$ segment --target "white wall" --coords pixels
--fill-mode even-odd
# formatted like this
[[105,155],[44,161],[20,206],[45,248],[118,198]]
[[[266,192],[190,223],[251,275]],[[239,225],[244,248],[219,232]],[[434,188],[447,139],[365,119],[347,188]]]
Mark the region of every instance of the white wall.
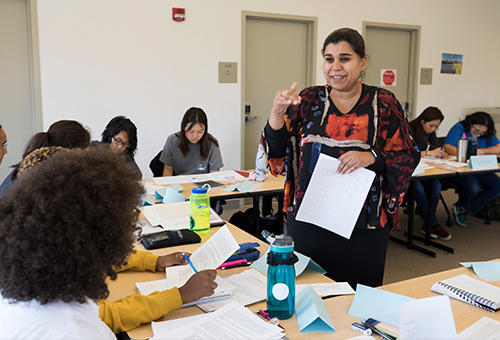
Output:
[[[257,0],[179,0],[174,2],[166,0],[38,0],[38,10],[44,128],[59,119],[75,119],[90,127],[94,138],[98,139],[106,123],[115,115],[124,114],[135,122],[139,130],[139,148],[136,158],[145,176],[149,176],[148,162],[161,148],[168,134],[178,130],[183,113],[191,106],[200,106],[207,112],[209,119],[209,131],[219,139],[226,168],[239,168],[241,155],[240,129],[241,123],[241,72],[237,84],[218,84],[218,61],[236,61],[241,70],[241,11],[245,10],[318,17],[318,50],[325,36],[335,29],[346,25],[361,31],[362,21],[371,21],[422,26],[422,31],[419,67],[433,67],[433,85],[418,87],[418,112],[429,105],[440,106],[446,117],[439,134],[444,134],[461,116],[466,107],[500,105],[500,69],[496,61],[500,52],[500,45],[497,38],[500,28],[497,18],[500,6],[495,0],[472,1],[462,0],[381,0],[377,1],[365,0],[342,1],[336,0],[295,0],[279,1]],[[463,75],[443,75],[439,73],[442,52],[464,54]],[[186,22],[178,23],[171,20],[172,7],[186,7]],[[322,83],[321,56],[318,52],[317,82]]]

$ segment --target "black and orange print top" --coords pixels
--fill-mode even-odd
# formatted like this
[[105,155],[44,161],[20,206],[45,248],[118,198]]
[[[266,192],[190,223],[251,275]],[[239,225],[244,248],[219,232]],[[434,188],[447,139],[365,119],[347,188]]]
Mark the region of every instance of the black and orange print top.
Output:
[[336,158],[350,150],[373,152],[377,155],[375,163],[367,168],[377,173],[357,221],[356,228],[371,228],[398,227],[396,211],[409,185],[410,177],[419,160],[419,153],[409,133],[407,120],[400,105],[392,93],[387,90],[363,84],[361,96],[350,112],[342,113],[337,109],[329,95],[331,88],[327,86],[317,86],[304,89],[300,94],[302,100],[299,105],[289,107],[285,115],[285,125],[281,130],[275,131],[267,123],[261,141],[268,153],[270,169],[274,175],[286,171],[284,210],[289,210],[296,214],[304,195],[320,152]]

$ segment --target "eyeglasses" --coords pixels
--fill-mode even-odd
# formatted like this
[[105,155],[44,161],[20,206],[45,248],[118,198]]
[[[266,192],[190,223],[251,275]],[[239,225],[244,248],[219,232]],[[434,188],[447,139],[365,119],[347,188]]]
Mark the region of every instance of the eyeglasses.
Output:
[[5,144],[4,142],[1,146],[0,144],[0,148],[5,149],[3,150],[7,150],[8,144],[6,141]]
[[113,136],[112,139],[112,140],[117,146],[121,147],[128,148],[129,144],[129,143]]
[[470,129],[470,133],[473,135],[481,136],[486,134],[488,132],[488,128],[482,125],[472,125]]

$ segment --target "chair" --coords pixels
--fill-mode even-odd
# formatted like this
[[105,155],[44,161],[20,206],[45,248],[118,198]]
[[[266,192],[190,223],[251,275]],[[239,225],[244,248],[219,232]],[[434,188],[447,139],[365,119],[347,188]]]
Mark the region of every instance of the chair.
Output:
[[[444,178],[440,180],[442,184],[442,191],[450,189],[454,189],[455,193],[458,193],[459,189],[455,184],[449,181],[445,178]],[[448,226],[452,226],[453,222],[451,218],[451,214],[449,209],[441,193],[440,198],[440,199],[447,214],[447,220],[446,225]],[[486,212],[486,216],[484,218],[484,224],[491,224],[491,215],[489,207]],[[441,146],[445,144],[444,143],[446,137],[438,137],[438,140]]]
[[152,172],[154,177],[161,177],[163,174],[164,164],[160,161],[160,157],[162,152],[162,149],[151,161],[149,165],[149,169],[150,168]]

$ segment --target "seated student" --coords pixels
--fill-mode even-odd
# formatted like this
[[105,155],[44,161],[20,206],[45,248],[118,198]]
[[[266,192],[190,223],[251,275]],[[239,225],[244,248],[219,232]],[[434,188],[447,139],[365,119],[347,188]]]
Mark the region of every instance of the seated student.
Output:
[[[466,175],[454,177],[447,180],[458,186],[459,199],[453,206],[453,215],[457,224],[464,227],[468,226],[467,219],[467,214],[474,215],[477,213],[486,205],[500,195],[500,178],[494,173],[483,173],[485,174]],[[495,133],[496,133],[493,120],[489,114],[485,112],[476,112],[466,116],[464,120],[458,122],[451,128],[445,140],[444,148],[446,152],[451,155],[457,155],[457,142],[465,133],[466,138],[477,137],[478,144],[477,155],[500,154],[500,142]]]
[[[414,181],[415,195],[415,200],[417,203],[417,213],[424,220],[424,224],[421,229],[421,234],[426,234],[426,230],[429,229],[431,238],[438,238],[442,240],[450,240],[452,236],[438,221],[436,215],[436,208],[439,200],[442,184],[437,178],[433,180],[422,180]],[[420,150],[422,157],[427,156],[440,158],[444,157],[444,153],[438,140],[435,132],[444,118],[442,113],[437,107],[429,106],[419,116],[409,123],[413,137]],[[432,224],[430,228],[426,225],[428,213],[428,196],[432,194],[433,204],[431,213],[432,217]],[[427,191],[430,185],[430,192]]]
[[[182,300],[178,288],[157,292],[145,296],[139,294],[135,294],[113,302],[109,302],[105,300],[99,300],[99,316],[113,332],[117,333],[130,330],[139,326],[140,324],[150,322],[157,319],[182,306]],[[166,267],[187,263],[181,252],[177,252],[162,256],[158,256],[146,251],[137,251],[132,253],[125,265],[115,269],[117,272],[127,270],[160,272],[164,272]],[[70,149],[59,147],[43,147],[33,151],[25,157],[19,166],[18,174],[19,178],[25,175],[26,171],[40,164],[52,156],[61,151],[69,151]],[[202,284],[208,274],[205,273],[194,277],[192,283],[193,287],[189,288],[189,292],[197,299],[201,297],[205,294],[209,295],[206,291],[207,286]],[[189,296],[186,296],[186,291],[183,296],[189,300]]]
[[182,119],[180,131],[170,135],[167,139],[160,157],[160,161],[164,164],[163,176],[206,173],[217,171],[224,166],[223,164],[218,142],[208,131],[208,125],[206,113],[200,108],[192,107],[187,110]]
[[[129,165],[140,178],[142,178],[142,174],[134,159],[134,155],[137,148],[137,129],[134,123],[129,119],[123,116],[116,116],[107,125],[102,134],[101,144],[102,143],[108,144],[113,151],[119,153],[124,154]],[[100,143],[92,140],[91,145],[94,146]]]
[[[89,150],[75,150],[59,152],[37,166],[25,171],[0,200],[0,314],[0,328],[9,332],[3,336],[14,339],[23,338],[115,338],[113,333],[99,318],[97,300],[104,299],[109,293],[105,280],[107,276],[117,278],[115,269],[125,264],[132,250],[135,224],[138,215],[137,204],[143,191],[142,186],[133,178],[132,170],[124,165],[122,158],[106,149],[96,148]],[[194,276],[182,287],[177,290],[181,301],[185,303],[196,299],[200,281],[205,294],[212,294],[216,286],[215,279],[216,271],[202,271]]]
[[7,136],[4,129],[3,130],[2,125],[0,125],[0,163],[1,165],[4,156],[8,153],[7,148]]
[[[26,146],[22,156],[23,159],[29,154],[36,149],[43,147],[59,146],[65,148],[85,148],[89,146],[90,140],[90,136],[89,131],[82,126],[79,122],[71,120],[62,120],[54,123],[50,126],[47,132],[39,132],[33,136]],[[13,166],[13,170],[4,180],[0,187],[0,198],[17,178],[18,171],[21,163],[20,161],[19,163]]]

